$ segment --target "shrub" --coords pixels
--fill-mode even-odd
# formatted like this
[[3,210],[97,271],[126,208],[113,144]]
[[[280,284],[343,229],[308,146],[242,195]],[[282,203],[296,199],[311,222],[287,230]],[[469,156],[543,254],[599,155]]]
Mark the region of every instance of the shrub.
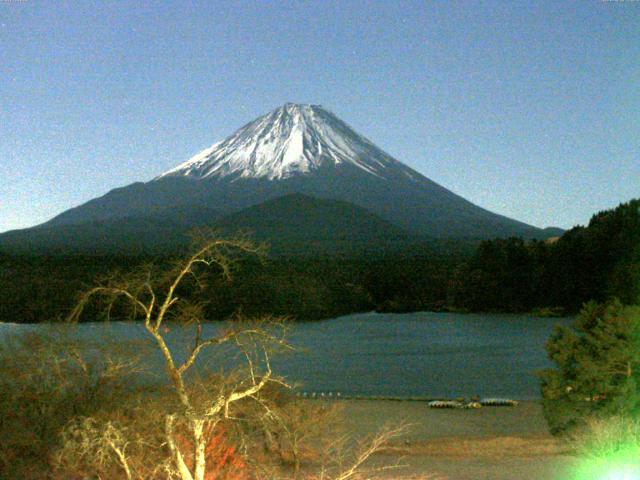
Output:
[[60,445],[60,432],[69,421],[78,416],[91,415],[122,401],[130,375],[136,371],[135,359],[121,351],[120,346],[115,344],[85,345],[83,352],[61,332],[54,329],[48,334],[33,334],[5,337],[0,342],[0,478],[43,479],[51,475],[51,457]]

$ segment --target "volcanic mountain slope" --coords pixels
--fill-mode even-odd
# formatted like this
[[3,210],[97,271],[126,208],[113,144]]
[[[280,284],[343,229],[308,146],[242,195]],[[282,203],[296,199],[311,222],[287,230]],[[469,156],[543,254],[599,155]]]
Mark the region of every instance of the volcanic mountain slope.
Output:
[[212,226],[223,216],[218,210],[202,207],[176,207],[170,211],[162,210],[124,217],[112,217],[75,223],[57,224],[50,222],[28,229],[10,231],[0,235],[0,253],[4,251],[11,253],[39,253],[68,254],[72,253],[95,254],[106,254],[121,253],[125,254],[166,253],[188,245],[192,238],[187,234],[195,228]]
[[74,224],[46,225],[28,230],[29,235],[25,236],[23,231],[8,232],[0,238],[0,245],[12,252],[37,251],[44,246],[49,253],[128,254],[153,253],[166,253],[188,247],[191,241],[190,229],[201,227],[211,227],[225,236],[248,235],[258,242],[267,242],[269,254],[341,254],[368,251],[380,251],[407,247],[416,243],[417,239],[400,228],[359,207],[347,202],[309,197],[301,194],[290,194],[270,200],[222,217],[218,211],[202,208],[183,211],[180,218],[160,214],[101,220]]
[[[385,153],[330,112],[317,105],[287,104],[245,125],[224,140],[206,149],[188,161],[146,183],[137,183],[117,189],[59,215],[36,229],[47,229],[93,222],[107,223],[116,229],[119,222],[139,218],[161,218],[163,222],[179,224],[181,228],[210,222],[212,211],[219,212],[218,218],[281,196],[298,193],[317,198],[338,200],[359,206],[414,235],[444,238],[482,238],[516,236],[545,238],[548,232],[485,210],[444,188]],[[31,234],[33,228],[18,232],[10,232],[12,237]]]
[[348,202],[315,198],[299,194],[290,194],[250,207],[228,216],[216,222],[215,226],[225,233],[247,232],[251,237],[268,243],[270,253],[280,254],[291,253],[340,253],[387,250],[405,247],[415,242],[416,238],[398,227],[363,209]]

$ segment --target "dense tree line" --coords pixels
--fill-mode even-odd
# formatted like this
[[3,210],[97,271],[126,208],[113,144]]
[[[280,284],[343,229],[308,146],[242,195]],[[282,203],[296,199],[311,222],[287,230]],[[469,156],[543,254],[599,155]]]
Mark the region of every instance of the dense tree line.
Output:
[[[626,304],[635,304],[640,296],[640,200],[633,200],[615,209],[595,214],[588,226],[574,228],[555,241],[526,241],[517,238],[483,241],[476,248],[467,243],[415,246],[393,251],[380,250],[357,254],[271,255],[264,261],[253,258],[241,260],[230,284],[222,286],[220,277],[212,276],[201,300],[210,318],[224,319],[238,311],[251,315],[271,314],[286,315],[299,319],[316,319],[369,310],[400,312],[428,310],[497,311],[524,312],[541,309],[573,314],[588,300],[602,301],[615,296]],[[171,266],[171,257],[89,255],[45,256],[0,255],[0,321],[17,322],[34,322],[54,320],[68,312],[76,302],[78,293],[115,270],[132,270],[144,263],[155,263],[160,269]]]
[[117,270],[127,270],[148,260],[143,257],[89,256],[17,256],[0,254],[0,322],[32,323],[59,320],[74,306],[80,292],[92,285],[96,279]]
[[[248,315],[275,314],[303,320],[326,318],[361,311],[408,311],[441,309],[445,305],[448,285],[460,257],[395,253],[388,255],[349,257],[324,256],[298,257],[269,257],[265,260],[250,258],[240,259],[229,282],[214,274],[209,277],[199,299],[209,318],[224,319],[238,312]],[[153,262],[160,270],[169,268],[174,261],[170,257],[52,256],[0,256],[0,289],[3,293],[0,303],[0,321],[21,323],[60,320],[71,310],[78,298],[79,293],[95,283],[96,279],[105,278],[115,271],[133,271],[141,265]],[[113,319],[128,314],[117,307],[109,311]],[[95,306],[96,315],[103,310]]]
[[636,303],[640,297],[640,200],[633,200],[612,210],[604,211],[594,215],[586,227],[575,227],[556,240],[525,242],[518,238],[490,240],[481,243],[471,259],[458,269],[451,290],[450,303],[460,308],[472,311],[528,311],[538,308],[553,308],[569,313],[576,313],[584,303],[593,300],[601,302],[615,296],[626,304]]

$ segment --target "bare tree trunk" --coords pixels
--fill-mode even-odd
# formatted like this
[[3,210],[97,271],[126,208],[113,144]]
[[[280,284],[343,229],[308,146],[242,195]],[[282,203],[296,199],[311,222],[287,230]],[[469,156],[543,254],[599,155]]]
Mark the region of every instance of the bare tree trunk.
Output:
[[173,428],[174,416],[172,415],[167,415],[165,425],[167,443],[171,452],[174,462],[180,476],[181,480],[194,480],[194,479],[188,467],[184,461],[184,459],[178,447],[175,443]]
[[205,456],[206,440],[203,434],[204,420],[191,420],[192,425],[194,442],[194,480],[204,480],[206,469],[206,460]]

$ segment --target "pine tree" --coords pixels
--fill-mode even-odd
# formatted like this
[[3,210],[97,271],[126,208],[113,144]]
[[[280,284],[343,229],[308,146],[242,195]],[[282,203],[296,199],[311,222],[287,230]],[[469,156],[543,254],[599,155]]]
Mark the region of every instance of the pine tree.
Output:
[[585,305],[571,327],[558,327],[547,344],[547,353],[558,368],[541,371],[544,414],[553,434],[563,433],[581,424],[589,417],[599,417],[613,415],[632,415],[640,413],[640,306],[625,306],[616,300],[605,304],[590,302]]

